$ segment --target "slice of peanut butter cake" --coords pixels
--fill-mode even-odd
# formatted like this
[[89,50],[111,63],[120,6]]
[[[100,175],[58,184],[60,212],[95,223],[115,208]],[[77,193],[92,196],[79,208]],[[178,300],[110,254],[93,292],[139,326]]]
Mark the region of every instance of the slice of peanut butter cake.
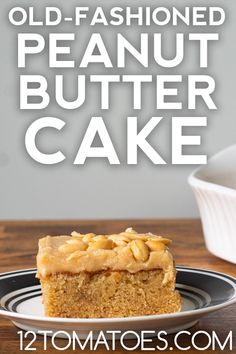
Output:
[[150,233],[140,234],[130,228],[124,232],[109,235],[81,234],[73,231],[71,236],[47,236],[39,240],[39,249],[37,257],[37,274],[42,286],[44,307],[46,316],[57,317],[84,318],[124,317],[170,313],[179,311],[181,307],[181,297],[175,289],[176,273],[173,258],[168,247],[170,240]]

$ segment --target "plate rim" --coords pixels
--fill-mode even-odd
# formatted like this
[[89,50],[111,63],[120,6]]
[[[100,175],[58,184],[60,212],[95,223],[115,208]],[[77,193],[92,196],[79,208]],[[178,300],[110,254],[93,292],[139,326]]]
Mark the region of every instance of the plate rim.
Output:
[[[144,322],[148,320],[152,321],[156,320],[167,319],[187,317],[197,315],[200,319],[204,314],[214,312],[223,308],[231,305],[236,303],[236,277],[220,272],[208,269],[202,268],[198,268],[186,266],[178,265],[176,268],[177,272],[182,270],[191,272],[207,274],[210,276],[214,276],[222,279],[230,284],[234,290],[234,295],[231,299],[219,304],[208,307],[180,312],[165,314],[156,315],[140,316],[124,317],[102,318],[70,318],[50,317],[30,315],[23,314],[6,310],[0,309],[0,316],[10,319],[15,319],[28,320],[34,322],[64,323],[71,324],[104,324],[109,323],[128,322],[133,323],[131,322],[139,321]],[[18,269],[18,270],[0,273],[0,278],[5,275],[8,275],[12,273],[12,277],[17,272],[21,272],[30,271],[35,272],[38,270],[35,268],[28,268],[26,269]],[[1,297],[0,302],[1,304]]]

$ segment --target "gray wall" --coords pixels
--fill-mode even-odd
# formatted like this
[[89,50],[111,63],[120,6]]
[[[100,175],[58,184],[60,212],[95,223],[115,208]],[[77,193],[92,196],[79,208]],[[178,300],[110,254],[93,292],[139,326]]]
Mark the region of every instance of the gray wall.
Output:
[[[193,217],[198,215],[197,207],[192,193],[187,183],[187,176],[197,166],[155,166],[141,154],[138,166],[127,166],[125,162],[126,143],[125,130],[126,116],[139,115],[141,126],[153,115],[163,115],[165,120],[153,135],[151,141],[168,161],[170,161],[171,143],[171,115],[192,115],[185,111],[170,112],[155,111],[152,91],[148,88],[144,94],[142,111],[132,111],[130,103],[131,97],[128,88],[118,86],[111,91],[112,108],[108,111],[100,112],[97,85],[90,85],[86,103],[80,110],[68,111],[59,108],[53,101],[48,108],[42,111],[19,111],[19,75],[25,71],[16,68],[16,31],[24,31],[28,28],[15,28],[6,20],[9,9],[14,6],[28,6],[30,1],[12,1],[0,0],[0,41],[1,45],[0,62],[0,185],[0,219],[120,218]],[[214,98],[218,106],[218,111],[208,111],[201,103],[194,115],[208,115],[208,127],[194,130],[202,135],[202,146],[196,149],[200,153],[206,153],[210,156],[222,148],[235,143],[236,133],[235,107],[236,99],[235,93],[236,61],[235,41],[236,25],[236,2],[232,0],[218,0],[217,5],[223,6],[227,13],[226,23],[220,29],[220,43],[212,45],[209,68],[201,71],[215,77],[217,86]],[[104,160],[89,160],[83,167],[72,164],[90,117],[94,115],[103,116],[122,161],[121,166],[111,166]],[[58,117],[66,121],[67,125],[62,135],[49,131],[39,136],[38,143],[46,151],[52,150],[56,147],[60,147],[68,158],[59,165],[45,166],[38,164],[27,155],[24,145],[24,135],[27,128],[34,120],[45,115]],[[199,73],[197,68],[198,56],[195,45],[187,48],[184,63],[169,72],[176,74]],[[47,69],[47,57],[44,53],[31,60],[31,66],[26,73],[45,74],[52,86],[55,70]],[[63,8],[68,15],[72,7],[79,4],[75,1],[47,1],[41,0],[39,5],[33,2],[40,14],[44,5],[54,5]],[[101,32],[114,54],[115,46],[115,30],[101,28]],[[177,6],[192,5],[216,5],[216,2],[181,0]],[[135,40],[138,36],[138,30],[123,27],[118,29],[129,38]],[[68,97],[72,97],[74,84],[69,82],[77,71],[66,71],[68,80],[67,89]],[[141,66],[130,63],[124,73],[145,73]],[[77,29],[83,47],[89,35],[89,31],[83,27]],[[166,54],[171,54],[172,28],[165,28],[161,30],[166,33],[170,45],[166,47]],[[106,73],[99,67],[93,66],[83,73]],[[152,65],[146,73],[159,74],[166,72]],[[58,31],[71,31],[70,25],[59,25]],[[143,6],[143,1],[136,0],[128,3]],[[165,1],[165,6],[177,5],[172,1]],[[31,29],[46,34],[48,29]],[[117,6],[117,2],[112,0],[108,6]],[[153,5],[153,1],[147,1],[145,5]],[[79,46],[74,54],[81,53]],[[147,32],[153,32],[155,28],[149,28]],[[89,6],[97,1],[88,1]],[[115,69],[108,73],[118,73]],[[185,30],[183,25],[178,31]],[[184,88],[182,95],[186,93]]]

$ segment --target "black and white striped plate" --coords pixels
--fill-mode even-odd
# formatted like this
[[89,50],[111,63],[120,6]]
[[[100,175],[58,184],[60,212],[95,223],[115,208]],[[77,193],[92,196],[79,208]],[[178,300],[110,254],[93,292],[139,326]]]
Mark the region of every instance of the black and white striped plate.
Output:
[[132,330],[139,332],[142,330],[164,330],[171,333],[193,326],[204,315],[232,304],[236,302],[236,279],[224,274],[206,270],[183,267],[177,267],[177,282],[176,287],[180,292],[183,299],[183,304],[181,312],[170,314],[120,318],[87,319],[73,318],[49,318],[44,316],[41,295],[41,288],[38,279],[35,277],[36,269],[21,270],[0,274],[0,315],[9,318],[18,327],[25,330],[32,330],[36,332],[40,330],[50,330],[54,333],[61,330],[69,332],[76,331],[80,338],[85,338],[87,333],[92,330],[94,335],[100,331],[117,330],[122,332]]

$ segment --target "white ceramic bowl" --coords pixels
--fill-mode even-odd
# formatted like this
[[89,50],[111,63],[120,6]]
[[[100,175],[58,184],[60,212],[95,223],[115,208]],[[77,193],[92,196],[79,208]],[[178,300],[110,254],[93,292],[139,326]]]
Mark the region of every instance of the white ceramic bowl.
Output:
[[207,165],[202,166],[196,170],[190,175],[188,180],[194,192],[198,205],[201,217],[206,245],[209,251],[213,254],[221,258],[236,264],[236,144],[221,151],[215,155],[209,160]]

